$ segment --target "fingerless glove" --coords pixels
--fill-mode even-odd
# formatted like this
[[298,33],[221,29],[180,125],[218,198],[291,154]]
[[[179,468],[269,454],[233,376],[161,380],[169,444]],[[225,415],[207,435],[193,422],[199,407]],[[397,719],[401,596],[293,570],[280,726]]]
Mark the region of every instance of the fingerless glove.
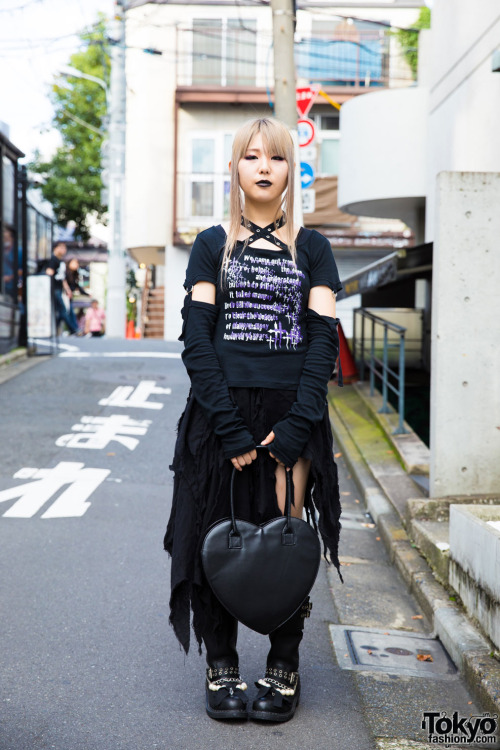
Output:
[[337,328],[338,319],[321,315],[310,308],[307,313],[307,326],[308,348],[297,392],[297,398],[287,414],[273,428],[275,439],[270,445],[271,452],[289,468],[296,463],[309,439],[314,426],[323,419],[329,382],[331,378],[339,352],[339,340]]
[[220,437],[226,459],[247,453],[256,447],[255,441],[229,394],[229,390],[212,342],[219,311],[216,305],[194,300],[187,294],[182,311],[183,327],[179,340],[183,340],[185,348],[182,354],[182,359],[190,377],[193,395],[203,411],[216,435]]

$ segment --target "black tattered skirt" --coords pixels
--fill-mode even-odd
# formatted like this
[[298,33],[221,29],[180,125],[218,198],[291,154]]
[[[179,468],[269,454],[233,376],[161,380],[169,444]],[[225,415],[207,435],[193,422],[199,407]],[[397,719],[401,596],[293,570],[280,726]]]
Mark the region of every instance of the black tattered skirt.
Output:
[[[233,467],[231,461],[224,458],[221,441],[212,430],[195,398],[190,394],[179,422],[173,464],[169,467],[174,473],[172,506],[163,546],[171,557],[170,622],[181,645],[187,653],[189,649],[191,621],[200,652],[203,634],[209,632],[217,633],[223,617],[223,611],[205,579],[201,562],[201,548],[205,534],[212,524],[229,516],[229,487]],[[325,558],[334,564],[340,575],[338,553],[341,508],[339,494],[337,469],[333,454],[333,440],[326,403],[322,421],[316,425],[302,454],[303,458],[312,460],[306,489],[305,506],[308,521],[318,530],[323,542]],[[262,450],[257,459],[237,476],[238,486],[236,516],[256,524],[262,524],[280,515],[275,488],[276,461]],[[296,399],[296,391],[261,388],[230,388],[230,393],[257,444],[267,436],[275,423],[285,416]]]

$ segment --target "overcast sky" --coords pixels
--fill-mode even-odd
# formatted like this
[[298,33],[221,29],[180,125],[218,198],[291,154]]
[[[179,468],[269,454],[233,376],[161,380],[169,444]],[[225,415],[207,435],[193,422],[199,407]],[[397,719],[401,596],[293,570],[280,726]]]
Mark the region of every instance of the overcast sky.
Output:
[[57,132],[42,132],[50,129],[53,112],[48,96],[48,90],[53,78],[59,67],[68,64],[69,56],[78,49],[78,32],[95,21],[100,10],[110,18],[114,5],[113,0],[0,0],[0,120],[10,126],[10,140],[30,157],[37,148],[48,155],[58,143]]

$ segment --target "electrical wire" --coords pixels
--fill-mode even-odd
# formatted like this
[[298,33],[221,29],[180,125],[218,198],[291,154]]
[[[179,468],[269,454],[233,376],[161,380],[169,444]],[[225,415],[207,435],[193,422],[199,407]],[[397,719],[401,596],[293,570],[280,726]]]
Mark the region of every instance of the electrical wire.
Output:
[[29,0],[23,4],[19,6],[15,6],[10,8],[0,8],[0,13],[11,13],[19,11],[22,11],[27,8],[35,4],[38,4],[44,2],[44,0]]

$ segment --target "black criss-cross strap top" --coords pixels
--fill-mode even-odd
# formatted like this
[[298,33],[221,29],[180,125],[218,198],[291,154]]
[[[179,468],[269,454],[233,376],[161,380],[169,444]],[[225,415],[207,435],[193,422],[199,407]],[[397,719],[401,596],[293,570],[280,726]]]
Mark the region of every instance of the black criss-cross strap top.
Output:
[[260,238],[266,239],[281,249],[287,249],[287,245],[280,240],[275,236],[272,233],[286,224],[286,218],[283,213],[280,218],[264,227],[260,227],[243,216],[241,218],[241,225],[253,232],[254,233],[244,241],[248,246]]

